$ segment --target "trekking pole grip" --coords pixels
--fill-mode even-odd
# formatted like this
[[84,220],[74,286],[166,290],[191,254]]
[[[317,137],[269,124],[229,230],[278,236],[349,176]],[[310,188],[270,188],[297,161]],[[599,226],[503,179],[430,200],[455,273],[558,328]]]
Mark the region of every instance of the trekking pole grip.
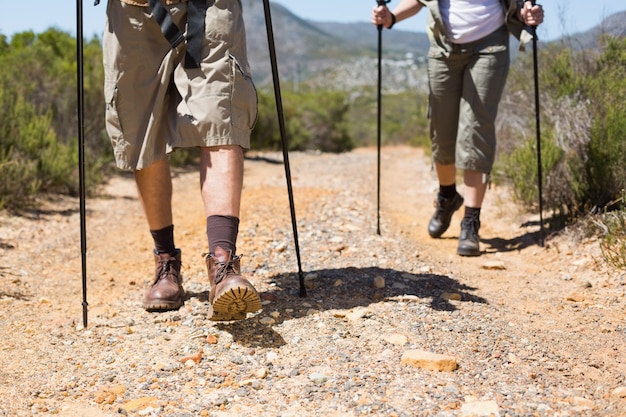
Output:
[[[390,2],[392,0],[376,0],[378,6],[384,6]],[[383,26],[382,24],[378,25],[377,26],[378,30],[382,30]]]
[[[528,0],[530,1],[532,6],[535,6],[536,4],[536,0]],[[535,28],[538,26],[534,25],[531,27]]]
[[[533,40],[536,42],[538,39],[537,32],[536,34],[537,25],[532,25],[531,27],[533,30],[533,34],[532,32],[533,38]],[[528,0],[530,1],[532,6],[535,6],[536,4],[536,0]]]

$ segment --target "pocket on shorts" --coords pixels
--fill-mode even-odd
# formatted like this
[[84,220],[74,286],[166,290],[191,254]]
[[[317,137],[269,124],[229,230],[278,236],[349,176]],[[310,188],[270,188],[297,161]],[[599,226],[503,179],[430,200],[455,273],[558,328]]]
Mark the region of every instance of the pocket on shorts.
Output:
[[232,88],[231,111],[231,115],[233,126],[240,129],[245,129],[252,130],[256,124],[258,113],[258,99],[257,92],[250,74],[246,73],[236,59],[231,56],[233,67],[234,78]]
[[105,122],[107,131],[113,150],[115,159],[118,167],[124,169],[130,169],[128,162],[128,157],[126,154],[129,144],[124,138],[123,130],[120,118],[117,104],[118,96],[118,89],[117,80],[112,78],[106,77],[104,85],[104,93],[106,109]]
[[114,145],[122,136],[122,128],[116,102],[118,89],[116,79],[106,77],[104,85],[104,93],[106,109],[106,129]]

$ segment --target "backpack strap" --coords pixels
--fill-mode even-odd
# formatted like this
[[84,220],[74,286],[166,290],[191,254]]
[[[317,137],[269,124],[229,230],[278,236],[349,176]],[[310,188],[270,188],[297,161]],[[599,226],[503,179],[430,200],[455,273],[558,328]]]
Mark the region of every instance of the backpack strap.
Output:
[[164,36],[169,42],[173,49],[176,47],[185,40],[185,36],[173,21],[171,15],[160,0],[149,0],[149,4],[153,17],[157,22],[160,25],[161,31]]
[[[188,0],[187,19],[187,43],[184,68],[199,68],[200,66],[202,47],[202,40],[204,36],[205,22],[205,18],[207,7],[207,0]],[[153,17],[161,27],[161,31],[164,36],[169,42],[172,48],[176,48],[179,44],[185,41],[185,36],[178,26],[174,23],[168,9],[166,9],[161,0],[149,0],[149,5],[152,10]]]
[[[199,68],[201,60],[202,42],[205,30],[205,18],[207,8],[215,3],[215,0],[188,0],[187,21],[187,43],[184,68]],[[176,48],[180,44],[185,41],[185,35],[173,21],[168,9],[164,5],[161,0],[148,0],[149,6],[152,12],[153,17],[160,26],[162,34],[168,41],[172,48]],[[94,0],[94,5],[98,5],[101,0]]]
[[188,0],[187,27],[187,41],[185,63],[185,68],[199,68],[201,59],[202,47],[202,42],[205,32],[205,20],[207,8],[214,4],[216,0]]

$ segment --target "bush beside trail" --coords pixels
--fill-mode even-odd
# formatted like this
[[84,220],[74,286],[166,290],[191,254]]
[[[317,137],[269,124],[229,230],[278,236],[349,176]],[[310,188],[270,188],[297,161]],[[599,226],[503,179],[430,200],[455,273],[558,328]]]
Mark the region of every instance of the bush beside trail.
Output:
[[[617,208],[616,202],[626,186],[626,85],[626,38],[605,38],[603,48],[595,54],[588,51],[576,52],[563,46],[551,45],[540,54],[541,147],[544,194],[544,207],[557,215],[576,216]],[[513,69],[507,94],[503,100],[501,117],[505,125],[512,120],[501,145],[502,155],[499,161],[499,169],[504,178],[513,184],[516,197],[529,208],[536,208],[538,202],[536,142],[534,108],[534,90],[527,85],[529,62],[524,56]]]

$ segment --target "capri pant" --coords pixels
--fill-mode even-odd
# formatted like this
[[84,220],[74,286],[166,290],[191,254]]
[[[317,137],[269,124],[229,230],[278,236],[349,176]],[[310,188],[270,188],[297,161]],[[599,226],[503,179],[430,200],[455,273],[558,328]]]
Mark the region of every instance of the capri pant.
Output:
[[482,39],[466,44],[454,44],[448,52],[438,45],[431,44],[428,66],[429,83],[430,127],[433,159],[438,165],[454,165],[459,169],[490,173],[495,159],[496,141],[495,122],[499,103],[504,88],[510,65],[508,33],[505,26]]

